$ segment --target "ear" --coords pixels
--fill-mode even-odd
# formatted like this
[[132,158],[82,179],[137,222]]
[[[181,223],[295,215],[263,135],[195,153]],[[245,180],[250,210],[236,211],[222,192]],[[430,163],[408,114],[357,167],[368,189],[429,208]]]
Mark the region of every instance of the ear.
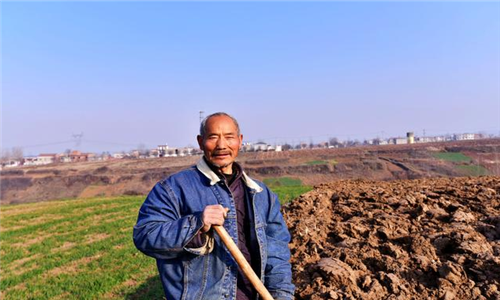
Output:
[[240,135],[239,148],[241,149],[242,146],[243,136],[241,133]]
[[203,137],[201,135],[197,135],[197,139],[200,150],[204,151],[203,141]]

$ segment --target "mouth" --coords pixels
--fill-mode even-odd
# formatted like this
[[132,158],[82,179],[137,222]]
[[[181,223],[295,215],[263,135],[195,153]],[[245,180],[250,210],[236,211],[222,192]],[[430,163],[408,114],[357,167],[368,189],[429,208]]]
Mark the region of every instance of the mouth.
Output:
[[214,153],[212,156],[212,157],[217,158],[223,158],[230,157],[230,153]]

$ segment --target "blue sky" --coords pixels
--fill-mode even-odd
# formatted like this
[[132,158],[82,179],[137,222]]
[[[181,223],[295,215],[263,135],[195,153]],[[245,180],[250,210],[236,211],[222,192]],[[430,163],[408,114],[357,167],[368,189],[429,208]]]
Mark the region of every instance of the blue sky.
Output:
[[72,2],[3,2],[1,6],[2,48],[2,148],[22,146],[26,154],[61,151],[75,147],[71,134],[84,132],[83,142],[79,147],[82,151],[127,150],[142,144],[151,147],[164,143],[174,146],[195,145],[200,112],[227,111],[239,120],[246,141],[288,142],[293,143],[325,140],[331,137],[358,139],[404,135],[408,131],[429,135],[459,132],[500,132],[500,2],[409,2],[314,2],[209,2]]

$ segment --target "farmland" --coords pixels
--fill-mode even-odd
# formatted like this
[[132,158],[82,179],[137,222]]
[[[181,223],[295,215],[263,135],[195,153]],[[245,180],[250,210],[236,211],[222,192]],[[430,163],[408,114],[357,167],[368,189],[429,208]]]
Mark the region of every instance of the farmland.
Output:
[[[284,205],[285,217],[292,234],[292,263],[298,299],[323,299],[327,297],[352,297],[360,299],[377,299],[396,294],[402,299],[410,299],[412,294],[421,294],[423,299],[436,299],[455,294],[455,299],[496,299],[500,294],[495,289],[499,283],[500,224],[498,219],[500,198],[500,139],[475,143],[381,147],[363,147],[351,149],[326,149],[280,152],[244,153],[238,158],[249,175],[263,181],[277,194]],[[132,229],[145,194],[155,182],[196,162],[199,156],[139,161],[134,160],[55,165],[5,170],[1,172],[2,182],[0,216],[0,299],[163,299],[154,260],[138,252],[132,242]],[[413,240],[423,241],[425,250],[412,244]],[[452,284],[461,285],[459,290],[449,289]],[[332,273],[333,268],[340,270],[338,277]],[[449,248],[441,244],[451,240]],[[482,176],[486,177],[467,178],[459,176]]]
[[[71,199],[27,204],[2,206],[0,210],[1,224],[0,266],[2,273],[0,287],[2,299],[65,299],[69,298],[90,299],[162,299],[162,290],[157,274],[154,260],[138,252],[132,242],[132,228],[135,223],[138,210],[145,196],[123,196],[108,198]],[[276,178],[283,186],[270,185],[283,201],[288,201],[311,189],[307,186],[302,186],[300,181]]]
[[[238,160],[250,176],[262,181],[286,177],[300,180],[303,186],[312,186],[337,180],[362,178],[383,181],[392,180],[443,177],[454,177],[474,175],[500,175],[500,139],[484,139],[486,140],[385,146],[364,146],[349,148],[327,149],[310,149],[276,152],[249,152],[240,154]],[[70,198],[81,198],[128,195],[141,195],[147,193],[156,182],[169,175],[195,164],[200,157],[196,156],[136,160],[132,159],[58,164],[7,169],[0,171],[3,186],[0,190],[0,204],[14,204]]]
[[8,206],[1,207],[1,263],[2,277],[0,288],[3,299],[125,299],[161,299],[161,287],[155,276],[156,272],[154,260],[138,253],[132,242],[132,228],[136,220],[138,209],[144,197],[131,197],[97,198],[46,202],[42,203]]
[[[402,299],[498,299],[500,238],[500,179],[496,177],[464,177],[383,182],[358,180],[339,181],[317,186],[311,191],[284,205],[284,215],[292,236],[291,244],[293,279],[297,287],[296,299],[352,298],[357,299],[384,299],[392,295]],[[164,299],[154,260],[139,253],[131,242],[132,230],[143,196],[124,196],[65,200],[2,206],[0,210],[1,224],[0,266],[2,271],[0,289],[2,299]],[[292,178],[272,178],[269,183],[276,186],[311,189]]]

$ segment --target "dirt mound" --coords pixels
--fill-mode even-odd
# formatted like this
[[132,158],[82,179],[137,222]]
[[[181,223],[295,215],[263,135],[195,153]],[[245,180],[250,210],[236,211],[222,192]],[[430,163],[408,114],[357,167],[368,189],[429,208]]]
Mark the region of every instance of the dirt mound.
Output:
[[500,177],[479,177],[478,178],[428,179],[386,182],[360,181],[341,181],[319,186],[294,201],[284,208],[285,216],[292,235],[291,245],[294,280],[297,286],[296,299],[500,299]]

